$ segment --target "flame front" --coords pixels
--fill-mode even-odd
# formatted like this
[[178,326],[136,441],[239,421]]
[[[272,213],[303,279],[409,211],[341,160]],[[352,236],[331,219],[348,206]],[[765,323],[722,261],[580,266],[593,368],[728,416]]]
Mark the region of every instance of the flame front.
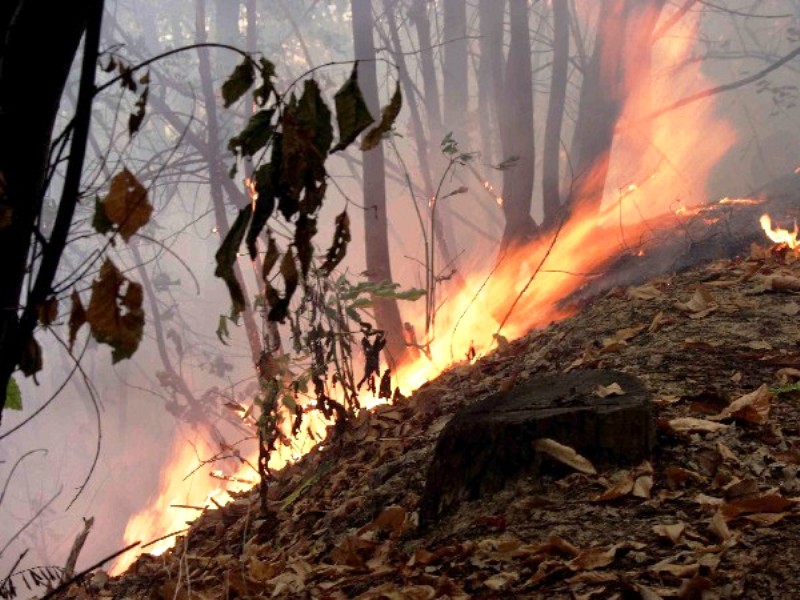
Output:
[[767,214],[763,214],[760,218],[760,223],[762,228],[769,239],[775,243],[784,245],[791,249],[797,249],[800,245],[800,241],[798,241],[798,226],[795,220],[793,231],[788,231],[787,229],[777,228],[773,229],[771,217]]
[[[407,394],[468,355],[488,353],[497,343],[497,333],[510,340],[570,314],[558,303],[585,283],[586,276],[621,251],[637,252],[636,242],[649,233],[649,220],[675,214],[674,206],[693,208],[704,202],[704,187],[709,171],[735,140],[730,126],[714,118],[712,101],[706,98],[687,109],[677,110],[657,118],[635,136],[618,136],[611,155],[600,159],[608,169],[608,184],[600,211],[577,203],[569,219],[560,229],[524,247],[507,250],[505,255],[496,257],[496,248],[475,247],[466,262],[471,264],[460,290],[444,290],[447,300],[436,314],[436,327],[430,340],[429,356],[421,355],[415,362],[401,366],[392,379]],[[125,542],[151,539],[186,527],[187,520],[196,515],[188,509],[170,509],[173,504],[209,506],[211,494],[218,494],[219,481],[207,477],[201,482],[183,479],[197,464],[197,455],[187,443],[176,443],[162,473],[161,490],[147,507],[132,518],[125,533]],[[688,60],[697,25],[686,18],[675,35],[662,37],[653,48],[653,74],[663,74],[656,79],[652,96],[667,104],[705,86],[699,62]],[[651,95],[631,93],[620,122],[638,124],[652,113],[652,106],[638,101]],[[420,306],[410,305],[417,314],[405,315],[418,331],[424,331],[425,317]],[[246,466],[233,477],[252,481],[255,474]],[[114,573],[121,573],[132,561],[132,556],[114,567]],[[277,468],[292,457],[277,457],[271,467]],[[230,498],[221,493],[212,503],[224,504]],[[502,204],[489,182],[484,180],[484,187]],[[678,73],[670,67],[676,64],[688,65]],[[170,538],[157,550],[161,552],[174,540]],[[236,482],[226,481],[223,487],[229,490]],[[310,439],[302,441],[306,449],[314,442]],[[372,399],[364,398],[362,405],[372,405]],[[642,134],[647,136],[646,147],[642,142]],[[244,483],[232,489],[244,489]]]

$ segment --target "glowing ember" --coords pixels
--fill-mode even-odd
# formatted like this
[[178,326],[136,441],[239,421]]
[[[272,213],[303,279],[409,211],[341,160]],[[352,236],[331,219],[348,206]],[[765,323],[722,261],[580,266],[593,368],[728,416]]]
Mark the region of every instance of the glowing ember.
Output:
[[717,204],[722,205],[757,205],[763,203],[763,200],[748,198],[730,198],[726,197],[719,200]]
[[761,226],[768,238],[776,244],[782,244],[792,249],[797,249],[800,245],[800,241],[798,241],[798,226],[795,220],[793,231],[789,231],[781,228],[772,229],[772,224],[771,217],[767,214],[763,214],[760,219]]
[[499,207],[502,207],[504,203],[503,197],[496,193],[495,189],[492,185],[487,179],[482,182],[484,188],[494,197],[496,202]]

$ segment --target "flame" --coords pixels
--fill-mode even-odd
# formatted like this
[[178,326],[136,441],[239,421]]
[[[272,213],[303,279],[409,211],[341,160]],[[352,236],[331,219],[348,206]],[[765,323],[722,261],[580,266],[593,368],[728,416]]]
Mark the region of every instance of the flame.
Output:
[[[734,141],[731,127],[713,116],[713,100],[705,99],[686,109],[671,111],[631,134],[617,136],[611,155],[601,158],[596,172],[609,173],[603,180],[608,182],[600,210],[579,202],[559,230],[524,247],[509,248],[499,257],[495,248],[472,245],[462,289],[449,291],[447,302],[437,311],[434,331],[428,333],[426,351],[415,362],[399,366],[392,379],[406,395],[458,361],[486,354],[494,348],[501,336],[510,340],[572,313],[558,303],[586,282],[581,273],[591,273],[648,232],[650,220],[693,210],[707,200],[701,194],[709,172]],[[203,507],[230,502],[230,491],[245,489],[255,475],[247,465],[221,480],[208,477],[183,479],[198,463],[197,453],[185,442],[176,442],[162,473],[160,491],[142,511],[130,519],[124,541],[149,540],[186,527],[187,518],[197,515],[169,505],[198,503]],[[654,46],[652,60],[654,78],[652,94],[630,93],[620,122],[636,124],[653,112],[650,97],[667,104],[706,86],[699,62],[686,60],[692,51],[697,16],[689,14],[674,28],[676,34],[662,37]],[[307,435],[294,450],[280,450],[269,465],[276,469],[312,447],[315,436]],[[404,316],[420,332],[426,327],[422,306],[410,305],[416,313]],[[112,569],[118,575],[136,558],[129,555]],[[503,201],[486,179],[483,184],[501,206]],[[380,399],[363,397],[362,406],[376,405]],[[161,553],[175,538],[168,539],[156,550]],[[677,64],[687,65],[679,72],[671,68]],[[619,181],[638,183],[619,187]],[[673,212],[676,197],[682,205]]]
[[504,200],[502,196],[497,193],[491,182],[487,180],[483,180],[482,183],[483,187],[487,190],[494,199],[498,206],[502,208],[504,204]]
[[771,217],[767,214],[763,214],[760,218],[760,224],[765,233],[770,240],[777,244],[782,244],[793,250],[797,249],[800,245],[800,241],[798,241],[798,226],[795,220],[793,231],[789,231],[785,229],[779,228],[773,229]]

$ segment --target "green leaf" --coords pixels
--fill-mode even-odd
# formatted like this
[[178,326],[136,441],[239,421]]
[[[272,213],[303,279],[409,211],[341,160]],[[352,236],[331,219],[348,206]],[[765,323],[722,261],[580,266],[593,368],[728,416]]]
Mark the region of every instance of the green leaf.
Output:
[[247,55],[242,63],[236,66],[234,70],[222,86],[222,97],[226,108],[235,102],[251,88],[255,81],[255,64],[251,58]]
[[335,230],[332,243],[326,254],[326,259],[320,270],[324,276],[328,276],[341,261],[345,257],[348,245],[351,240],[350,225],[349,217],[346,210],[336,216],[335,223]]
[[358,85],[358,61],[356,61],[351,76],[335,95],[335,101],[337,121],[339,132],[339,142],[332,148],[331,153],[344,149],[352,143],[358,136],[362,132],[374,122],[373,118],[365,102]]
[[266,109],[255,113],[249,120],[244,130],[238,135],[231,138],[228,144],[229,150],[242,156],[251,157],[268,143],[276,130],[272,122],[275,111],[274,109]]
[[409,289],[393,293],[393,297],[399,300],[415,301],[426,295],[426,291],[424,289],[414,288]]
[[6,409],[17,410],[22,410],[22,398],[20,389],[17,383],[13,377],[11,377],[8,382],[6,394],[5,407]]
[[233,303],[234,313],[245,311],[246,303],[243,291],[235,275],[233,267],[237,259],[239,250],[252,214],[252,205],[249,204],[242,208],[228,233],[219,248],[215,256],[217,266],[214,274],[224,280],[228,288]]
[[385,134],[391,130],[398,115],[402,107],[402,96],[399,81],[396,85],[396,89],[389,104],[383,108],[381,120],[379,124],[368,132],[361,141],[361,151],[367,151],[377,146],[380,142]]

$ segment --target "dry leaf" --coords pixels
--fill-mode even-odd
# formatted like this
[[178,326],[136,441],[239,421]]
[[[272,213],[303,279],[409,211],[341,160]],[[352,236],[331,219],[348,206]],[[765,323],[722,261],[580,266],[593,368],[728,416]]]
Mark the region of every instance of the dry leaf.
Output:
[[795,504],[792,501],[777,493],[768,493],[761,496],[741,499],[726,503],[722,507],[722,511],[725,517],[729,520],[743,514],[758,513],[780,513]]
[[122,238],[127,242],[136,231],[148,222],[153,211],[147,197],[147,190],[128,169],[124,169],[112,178],[108,195],[103,201],[102,206],[107,217],[110,221],[118,226],[118,230]]
[[778,311],[785,315],[790,316],[797,316],[800,312],[800,305],[793,301],[780,307]]
[[698,286],[692,298],[687,302],[678,302],[674,305],[677,309],[688,313],[691,318],[701,318],[706,316],[717,309],[718,305],[709,291],[702,286]]
[[358,536],[366,532],[372,530],[381,531],[390,533],[392,537],[397,537],[401,535],[405,529],[406,525],[406,510],[401,506],[393,505],[384,510],[370,523],[358,530]]
[[591,499],[592,501],[597,502],[612,501],[631,493],[634,487],[634,480],[630,472],[624,472],[622,478],[600,494]]
[[628,288],[626,294],[629,299],[650,300],[663,296],[663,292],[662,292],[652,284],[646,284],[646,285]]
[[537,452],[541,452],[550,456],[558,461],[571,467],[580,472],[587,474],[596,474],[597,472],[595,468],[589,460],[580,455],[573,449],[567,446],[561,444],[550,438],[541,438],[533,442],[533,447]]
[[519,574],[514,572],[502,572],[492,576],[483,582],[485,586],[494,591],[500,591],[506,589],[512,583],[519,579]]
[[648,333],[653,333],[659,330],[663,327],[674,323],[675,321],[673,318],[664,316],[663,311],[659,311],[655,316],[650,324],[648,328]]
[[715,432],[727,428],[727,425],[713,421],[691,417],[679,417],[668,421],[669,428],[676,432]]
[[721,510],[717,510],[711,519],[709,526],[710,531],[713,533],[723,541],[728,540],[732,535],[728,527],[724,516]]
[[746,343],[745,346],[751,349],[758,350],[772,350],[772,345],[767,342],[763,340],[757,340],[751,341]]
[[632,494],[636,497],[645,499],[650,498],[651,491],[653,486],[653,477],[650,475],[645,475],[637,478],[633,486]]
[[762,384],[758,389],[735,400],[715,417],[715,419],[722,419],[732,417],[756,424],[765,424],[768,419],[770,411],[770,401],[773,396],[766,384]]
[[605,549],[599,548],[595,548],[584,551],[569,562],[569,566],[576,570],[593,570],[607,566],[613,562],[620,545],[615,545]]
[[665,525],[654,525],[653,530],[657,535],[668,538],[673,544],[677,544],[686,529],[686,524],[681,522],[673,524]]
[[624,395],[625,392],[618,383],[611,383],[609,386],[598,385],[594,392],[595,395],[601,398],[604,398],[610,396],[615,396]]
[[647,569],[651,572],[656,574],[667,573],[679,578],[692,577],[698,573],[700,566],[698,563],[694,563],[685,565],[670,563],[671,557],[653,565]]

